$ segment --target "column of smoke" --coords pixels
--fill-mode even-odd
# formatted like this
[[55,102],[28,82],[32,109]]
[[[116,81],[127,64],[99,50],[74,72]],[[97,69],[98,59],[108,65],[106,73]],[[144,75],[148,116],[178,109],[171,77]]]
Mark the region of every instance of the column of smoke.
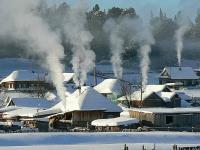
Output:
[[63,101],[65,98],[65,89],[63,83],[63,77],[62,73],[64,68],[60,61],[64,58],[64,50],[62,46],[58,36],[54,32],[50,31],[48,26],[34,11],[41,2],[38,0],[21,0],[17,1],[11,0],[0,0],[0,22],[1,26],[0,31],[0,35],[4,38],[8,37],[13,39],[22,43],[26,47],[28,55],[36,55],[41,60],[39,60],[44,67],[49,70],[50,75],[51,79],[57,90],[58,95]]
[[68,41],[72,46],[72,50],[73,54],[71,64],[72,62],[73,67],[73,71],[75,72],[74,82],[75,82],[77,86],[82,86],[85,82],[87,78],[87,73],[94,67],[95,63],[95,56],[94,52],[90,49],[90,42],[92,41],[93,37],[90,32],[86,29],[85,24],[86,26],[86,19],[87,5],[86,1],[82,0],[80,0],[76,5],[71,7],[69,11],[67,12],[68,16],[66,19],[64,30],[65,28],[65,31],[66,37]]
[[189,26],[186,24],[184,25],[180,25],[178,29],[177,29],[175,33],[176,45],[177,56],[178,62],[179,67],[181,67],[182,52],[183,48],[183,40],[185,33],[189,30]]
[[120,36],[120,24],[117,24],[114,20],[110,19],[104,25],[104,29],[108,34],[109,32],[110,46],[112,56],[111,57],[111,61],[113,69],[114,74],[116,78],[121,79],[122,77],[123,71],[122,64],[122,60],[121,56],[123,52],[124,39]]
[[140,64],[140,68],[142,76],[142,86],[144,90],[148,82],[148,74],[150,62],[149,54],[151,51],[151,45],[147,44],[143,45],[140,47],[140,53],[141,57]]
[[140,68],[142,75],[142,86],[145,91],[146,86],[148,82],[148,75],[150,63],[150,59],[149,55],[151,51],[151,45],[155,43],[155,41],[150,27],[148,23],[145,24],[144,22],[140,21],[139,21],[141,28],[139,31],[140,37],[139,35],[140,45],[140,53],[141,57],[140,64]]

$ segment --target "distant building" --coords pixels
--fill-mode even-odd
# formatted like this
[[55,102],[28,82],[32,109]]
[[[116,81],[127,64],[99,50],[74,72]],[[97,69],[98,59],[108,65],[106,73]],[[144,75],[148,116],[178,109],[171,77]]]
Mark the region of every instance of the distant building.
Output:
[[184,87],[185,86],[194,86],[199,84],[199,78],[196,74],[195,71],[191,68],[193,67],[165,67],[161,73],[159,79],[159,84],[174,83],[182,83]]
[[[32,91],[38,92],[38,90],[42,94],[48,90],[53,90],[54,88],[54,87],[51,80],[50,81],[50,77],[47,73],[41,72],[37,72],[29,70],[18,70],[14,71],[1,81],[0,84],[1,89],[5,91],[17,91],[30,92],[34,92]],[[73,79],[74,73],[63,73],[63,82],[66,86],[71,83],[73,83]]]
[[122,95],[122,84],[119,80],[115,79],[106,79],[100,83],[93,88],[98,92],[102,94],[111,100],[115,100],[120,96]]
[[129,109],[129,112],[131,117],[139,119],[144,125],[158,127],[192,127],[199,126],[200,124],[200,109],[198,108],[193,108],[195,107],[191,108],[137,108]]
[[141,91],[139,90],[132,93],[131,95],[123,96],[119,98],[118,99],[119,102],[128,101],[131,108],[132,107],[180,107],[181,105],[181,100],[179,96],[179,95],[174,92],[171,92],[169,88],[165,85],[147,85],[146,89],[141,93]]
[[44,73],[37,73],[33,71],[29,70],[17,70],[15,71],[14,71],[0,82],[1,88],[3,90],[7,90],[12,91],[10,90],[19,91],[30,91],[43,90],[47,85],[45,81],[46,79],[46,74]]

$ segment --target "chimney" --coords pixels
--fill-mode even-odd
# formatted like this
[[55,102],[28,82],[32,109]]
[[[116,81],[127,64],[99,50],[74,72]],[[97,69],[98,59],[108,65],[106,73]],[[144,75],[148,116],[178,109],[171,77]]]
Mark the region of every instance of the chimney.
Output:
[[182,69],[180,64],[179,67],[180,72]]
[[81,88],[80,79],[79,81],[79,86],[77,88],[79,91],[79,97],[81,94]]
[[96,64],[94,67],[93,73],[94,81],[93,86],[96,86],[97,84],[96,71]]

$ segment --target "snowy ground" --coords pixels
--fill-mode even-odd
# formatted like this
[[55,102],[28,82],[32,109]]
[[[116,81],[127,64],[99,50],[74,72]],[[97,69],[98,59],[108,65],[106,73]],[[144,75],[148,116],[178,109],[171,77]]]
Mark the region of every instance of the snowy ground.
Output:
[[121,150],[124,144],[128,145],[130,150],[131,149],[137,150],[141,149],[143,144],[149,149],[153,146],[154,142],[156,144],[156,148],[160,150],[167,150],[172,149],[172,144],[183,145],[191,145],[200,146],[200,133],[176,132],[134,132],[130,133],[126,132],[120,133],[22,133],[4,134],[0,134],[0,149],[5,150],[9,149],[14,150],[36,149],[55,150],[64,150],[68,149],[77,150],[81,149],[82,150],[86,150],[95,148],[95,150]]

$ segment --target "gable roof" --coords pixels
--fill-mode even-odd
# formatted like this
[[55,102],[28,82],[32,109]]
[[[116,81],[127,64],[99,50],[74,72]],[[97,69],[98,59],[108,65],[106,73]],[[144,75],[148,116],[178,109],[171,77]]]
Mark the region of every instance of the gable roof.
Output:
[[68,82],[73,79],[74,73],[63,73],[64,81],[65,82],[67,83]]
[[112,93],[119,94],[121,93],[121,85],[119,80],[115,79],[106,79],[100,83],[93,88],[100,93],[104,94],[108,94]]
[[0,84],[4,83],[4,82],[19,81],[36,81],[44,79],[45,75],[45,73],[37,73],[33,71],[29,70],[18,70],[14,71],[0,82]]
[[79,93],[79,90],[76,90],[71,96],[67,97],[66,104],[66,111],[71,111],[88,110],[102,110],[108,112],[121,112],[122,110],[121,108],[111,101],[109,100],[105,97],[96,91],[92,88],[87,86],[88,87],[82,87],[81,89],[81,93]]
[[174,92],[158,92],[157,94],[166,102],[171,102],[171,98],[175,96],[177,94]]
[[181,70],[180,67],[165,67],[160,75],[161,79],[162,77],[166,77],[162,75],[164,74],[162,73],[167,72],[170,78],[173,79],[199,79],[199,78],[196,74],[192,68],[193,67],[181,67]]

